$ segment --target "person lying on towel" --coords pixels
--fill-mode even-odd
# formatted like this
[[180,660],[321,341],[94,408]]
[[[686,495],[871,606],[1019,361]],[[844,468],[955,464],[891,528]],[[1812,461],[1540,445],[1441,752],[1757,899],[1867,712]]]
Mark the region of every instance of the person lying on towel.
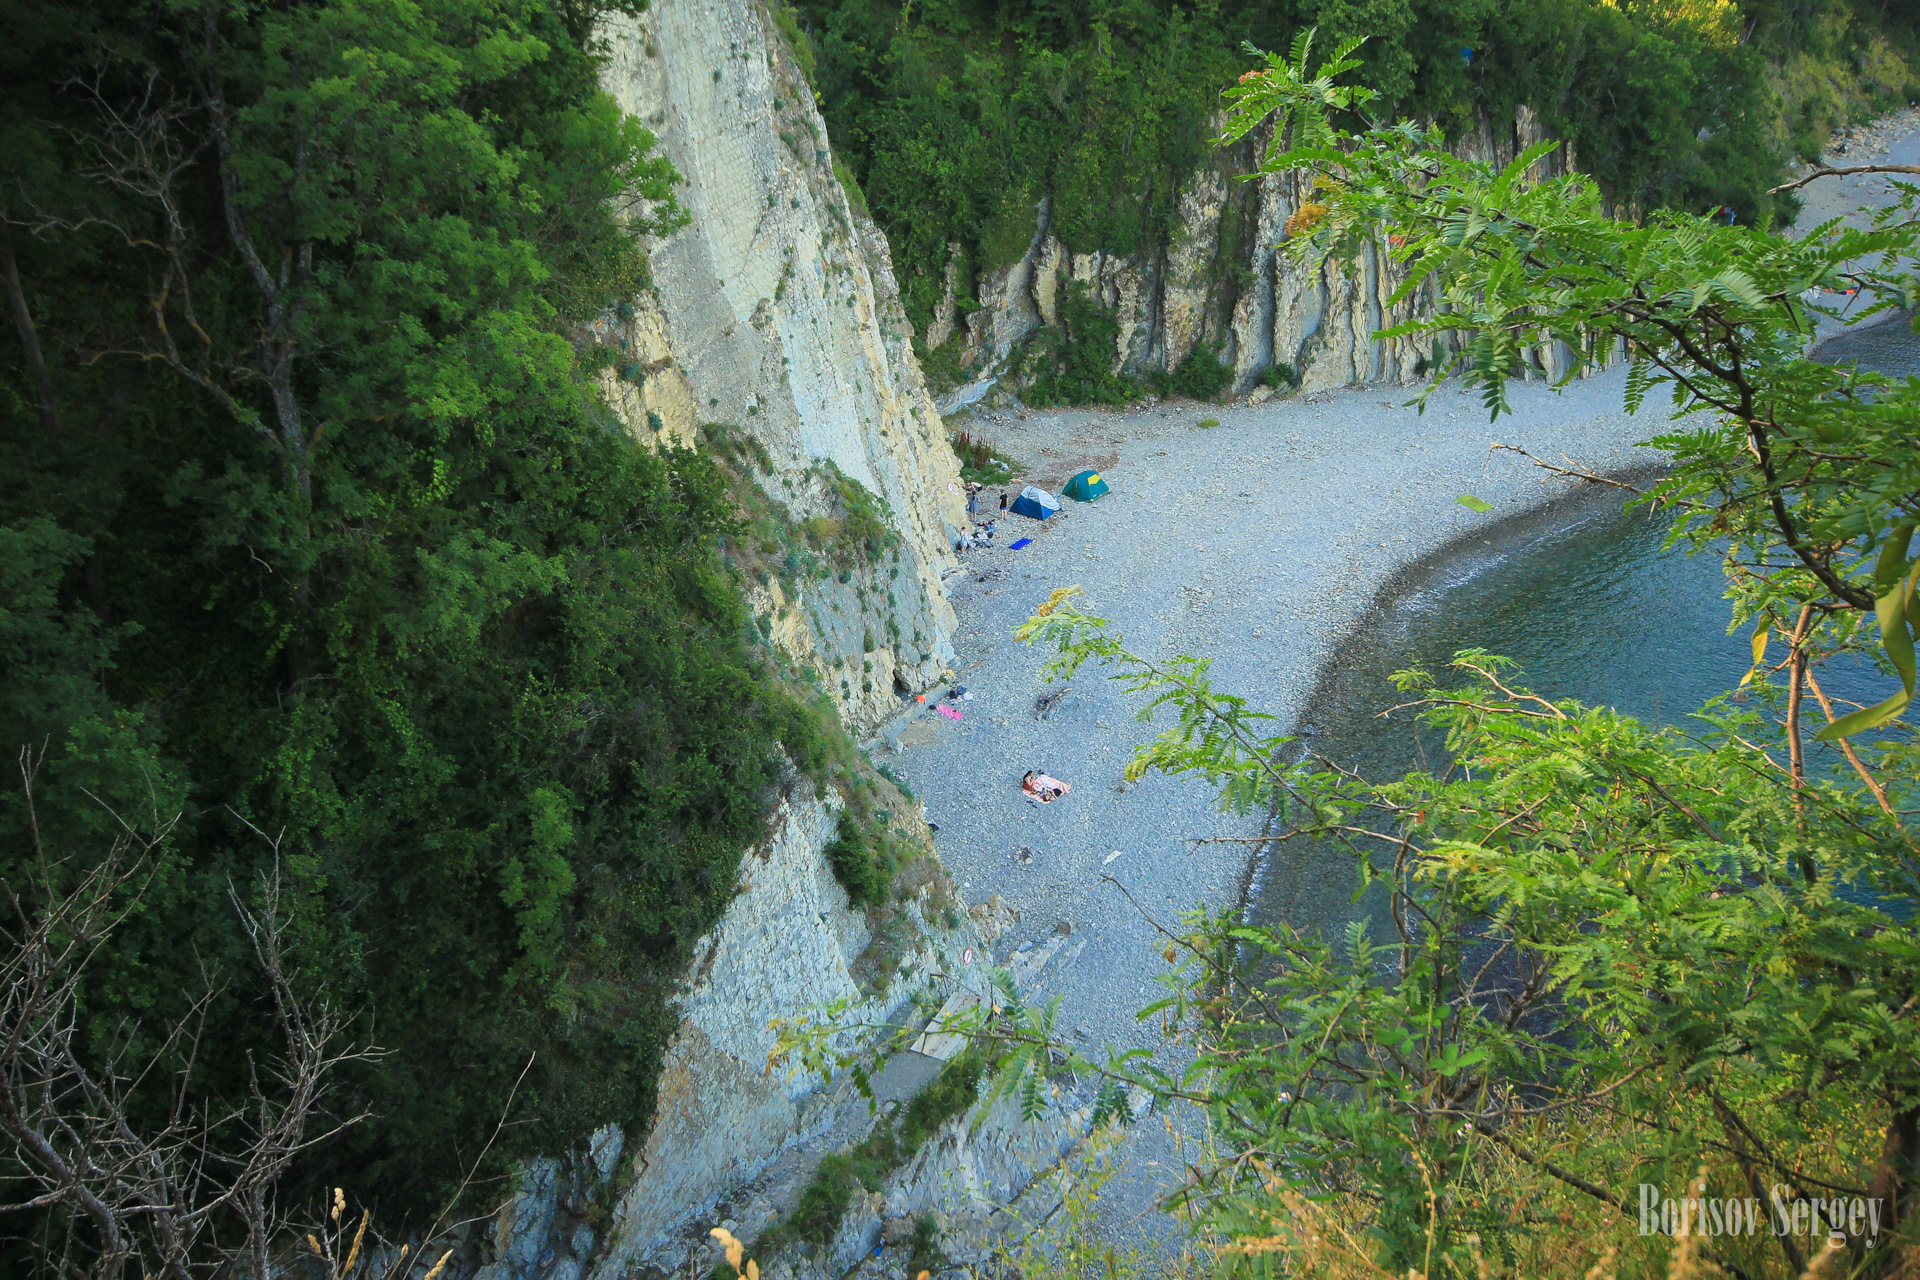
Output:
[[1044,774],[1028,771],[1021,784],[1023,793],[1041,803],[1048,803],[1070,791],[1070,785]]

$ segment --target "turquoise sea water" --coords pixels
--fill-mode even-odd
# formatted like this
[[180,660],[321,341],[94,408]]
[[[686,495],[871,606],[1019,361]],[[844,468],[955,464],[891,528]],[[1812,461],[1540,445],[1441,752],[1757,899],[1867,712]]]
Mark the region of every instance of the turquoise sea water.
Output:
[[[1663,549],[1667,519],[1626,508],[1620,491],[1590,488],[1540,513],[1489,526],[1480,538],[1457,545],[1410,572],[1382,598],[1367,624],[1350,636],[1324,674],[1301,727],[1310,748],[1370,777],[1387,777],[1440,764],[1438,736],[1417,726],[1412,712],[1381,714],[1403,700],[1390,683],[1392,672],[1417,666],[1439,672],[1458,649],[1477,647],[1514,658],[1521,670],[1512,678],[1553,699],[1571,698],[1684,729],[1701,703],[1736,686],[1751,660],[1747,632],[1730,635],[1723,569],[1718,556]],[[1255,869],[1248,902],[1253,918],[1329,926],[1368,912],[1368,904],[1349,902],[1355,882],[1349,854],[1318,845],[1277,851]],[[1820,351],[1826,359],[1851,358],[1895,374],[1920,373],[1920,341],[1898,324],[1841,338]],[[1885,696],[1894,685],[1862,662],[1821,673],[1828,695],[1867,703]],[[1809,769],[1844,769],[1838,750],[1818,746],[1809,757]],[[1817,725],[1819,709],[1809,698],[1806,713]]]

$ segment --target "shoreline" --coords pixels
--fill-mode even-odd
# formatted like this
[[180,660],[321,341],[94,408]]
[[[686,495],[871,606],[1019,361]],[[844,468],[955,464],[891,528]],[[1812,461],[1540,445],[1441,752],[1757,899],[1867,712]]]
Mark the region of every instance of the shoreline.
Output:
[[[1512,513],[1483,528],[1466,531],[1401,567],[1381,584],[1363,617],[1343,636],[1336,649],[1345,654],[1373,642],[1367,631],[1392,626],[1410,607],[1424,598],[1431,610],[1446,610],[1448,593],[1513,557],[1537,554],[1541,545],[1564,537],[1596,518],[1604,508],[1626,505],[1633,495],[1589,481],[1525,510]],[[1313,689],[1304,699],[1288,731],[1304,749],[1335,732],[1337,693],[1346,676],[1337,655],[1321,663]],[[1287,870],[1279,865],[1284,852],[1278,839],[1251,846],[1235,909],[1242,920],[1256,916],[1269,878]],[[1667,467],[1642,465],[1603,474],[1609,480],[1641,487],[1665,477]],[[1276,829],[1271,811],[1262,825],[1261,834],[1271,836]]]
[[[1622,506],[1631,499],[1625,492],[1584,480],[1526,509],[1508,513],[1484,528],[1467,530],[1401,566],[1380,585],[1362,618],[1335,646],[1342,651],[1364,642],[1364,628],[1389,620],[1411,601],[1422,596],[1440,596],[1478,575],[1481,570],[1441,580],[1442,574],[1463,564],[1485,558],[1488,567],[1515,555],[1526,554],[1535,544],[1573,530],[1592,516],[1569,521],[1577,508],[1602,505],[1611,497]],[[1324,727],[1308,720],[1316,707],[1324,705],[1336,681],[1338,662],[1322,663],[1314,685],[1289,732],[1302,738],[1325,733]],[[1670,473],[1667,467],[1651,463],[1602,473],[1604,479],[1639,487],[1658,481]],[[1492,553],[1477,549],[1493,543]]]
[[[969,902],[999,896],[1020,918],[995,948],[996,959],[1059,928],[1086,935],[1074,958],[1043,973],[1036,998],[1060,997],[1062,1026],[1088,1044],[1145,1049],[1169,1063],[1173,1051],[1132,1016],[1160,993],[1157,933],[1142,911],[1170,920],[1197,903],[1216,911],[1245,906],[1258,855],[1222,857],[1185,841],[1192,836],[1263,833],[1265,820],[1223,818],[1202,780],[1151,776],[1129,787],[1116,776],[1138,742],[1158,729],[1131,723],[1132,704],[1090,667],[1069,683],[1073,696],[1044,721],[1032,713],[1043,655],[1012,643],[1011,633],[1055,587],[1082,586],[1088,611],[1108,618],[1133,649],[1163,658],[1182,652],[1212,658],[1211,678],[1305,737],[1341,659],[1408,594],[1483,546],[1534,539],[1588,483],[1541,473],[1526,460],[1490,452],[1494,440],[1617,478],[1661,473],[1664,459],[1639,445],[1668,421],[1657,407],[1636,420],[1623,413],[1624,366],[1616,366],[1556,391],[1536,381],[1512,386],[1513,414],[1490,424],[1481,405],[1452,383],[1434,391],[1424,416],[1405,407],[1414,388],[1382,383],[1232,406],[1178,402],[1104,411],[972,408],[965,429],[1024,464],[1010,491],[1032,482],[1054,491],[1083,467],[1102,471],[1113,493],[1044,524],[1004,516],[996,549],[970,555],[948,585],[957,616],[955,675],[972,693],[960,724],[925,714],[889,737],[888,763],[924,798],[941,857]],[[1185,1243],[1179,1225],[1156,1205],[1182,1178],[1180,1114],[1137,1127],[1115,1153],[1117,1174],[1102,1197],[1102,1232],[1112,1243],[1170,1255]],[[1821,184],[1798,225],[1811,226],[1830,204],[1885,203],[1886,180],[1869,176]],[[1029,767],[1072,781],[1075,792],[1043,810],[1017,800],[1017,778]],[[1892,118],[1878,140],[1898,160],[1920,159],[1920,108]],[[1454,501],[1465,494],[1492,504],[1479,515]],[[1102,883],[1108,874],[1131,893],[1140,909]],[[1035,539],[1026,552],[1005,550],[1022,535]]]
[[[1045,523],[1005,518],[996,550],[968,555],[948,586],[958,615],[956,677],[973,695],[959,724],[924,714],[889,738],[902,748],[881,758],[923,798],[941,856],[970,902],[998,895],[1021,915],[996,955],[1068,926],[1087,943],[1079,959],[1043,974],[1039,994],[1062,998],[1062,1025],[1088,1043],[1165,1052],[1159,1037],[1132,1016],[1161,993],[1154,927],[1100,879],[1109,873],[1163,923],[1198,903],[1220,912],[1243,902],[1256,861],[1235,846],[1190,846],[1187,837],[1260,834],[1262,821],[1221,816],[1202,781],[1151,777],[1123,788],[1118,777],[1135,744],[1160,730],[1131,720],[1137,704],[1088,667],[1069,683],[1073,696],[1046,721],[1033,716],[1043,654],[1013,643],[1011,633],[1055,587],[1080,585],[1088,610],[1110,619],[1132,647],[1164,658],[1178,652],[1212,657],[1214,682],[1298,729],[1330,665],[1393,592],[1464,548],[1552,509],[1586,484],[1541,474],[1529,461],[1488,451],[1496,439],[1556,459],[1563,451],[1603,474],[1647,472],[1650,463],[1636,443],[1657,431],[1662,420],[1619,412],[1624,370],[1611,370],[1557,392],[1537,382],[1514,387],[1514,415],[1489,428],[1483,407],[1450,385],[1435,393],[1424,417],[1403,406],[1411,389],[1373,385],[1255,405],[1159,404],[1120,414],[1080,409],[978,414],[966,428],[1027,465],[1008,490],[1030,481],[1052,489],[1083,466],[1100,468],[1114,492]],[[1115,1239],[1159,1250],[1175,1243],[1178,1225],[1150,1205],[1179,1175],[1177,1143],[1161,1125],[1142,1125],[1122,1148],[1123,1173],[1107,1191]],[[1017,777],[1031,767],[1071,781],[1074,793],[1042,810],[1017,799]],[[1465,493],[1493,504],[1479,515],[1454,500]],[[1035,539],[1026,551],[1004,549],[1020,535]]]

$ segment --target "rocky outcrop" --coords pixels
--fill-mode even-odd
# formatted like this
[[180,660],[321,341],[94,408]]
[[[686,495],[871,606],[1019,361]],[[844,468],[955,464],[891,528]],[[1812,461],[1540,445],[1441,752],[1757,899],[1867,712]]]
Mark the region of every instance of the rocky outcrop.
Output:
[[[837,1003],[849,1024],[879,1025],[906,994],[945,974],[981,974],[961,961],[966,947],[985,948],[970,916],[942,911],[937,889],[907,901],[878,938],[866,913],[853,909],[820,853],[835,829],[837,809],[800,788],[782,800],[764,841],[743,860],[740,887],[720,924],[698,945],[687,983],[674,1005],[681,1021],[662,1068],[655,1121],[643,1136],[603,1127],[571,1155],[532,1161],[521,1173],[512,1198],[475,1242],[478,1280],[614,1280],[643,1273],[684,1271],[688,1237],[698,1240],[715,1219],[714,1205],[732,1189],[762,1172],[783,1150],[821,1131],[849,1101],[850,1087],[821,1088],[816,1079],[769,1063],[778,1038],[772,1023]],[[878,949],[886,950],[886,982],[870,981]]]
[[[961,914],[942,879],[927,877],[878,930],[869,915],[853,910],[819,853],[838,821],[834,806],[796,790],[783,799],[765,839],[743,862],[740,887],[720,925],[702,941],[676,1006],[681,1022],[662,1070],[656,1119],[643,1135],[603,1126],[567,1154],[529,1161],[518,1173],[510,1198],[491,1219],[419,1253],[434,1256],[451,1243],[460,1262],[448,1272],[461,1280],[620,1280],[708,1274],[719,1258],[708,1231],[719,1224],[751,1243],[793,1207],[808,1175],[830,1149],[859,1143],[891,1114],[869,1107],[847,1079],[825,1086],[775,1060],[777,1024],[833,1005],[843,1026],[883,1026],[906,994],[926,992],[930,1009],[947,997],[993,1001],[986,947],[1017,919],[995,898]],[[1062,1076],[1037,1117],[1028,1118],[1018,1097],[987,1095],[948,1120],[872,1194],[856,1194],[830,1239],[759,1255],[768,1280],[842,1280],[853,1268],[876,1280],[902,1280],[907,1251],[894,1248],[929,1214],[940,1224],[942,1249],[957,1262],[986,1261],[1022,1223],[1043,1216],[1059,1195],[1048,1180],[1092,1130],[1093,1083]],[[1076,958],[1083,946],[1058,934],[1015,951],[1007,972],[1023,992],[1050,960]],[[847,1030],[839,1046],[859,1050],[861,1031]],[[1136,1119],[1149,1103],[1139,1092],[1130,1101]],[[922,1080],[941,1065],[922,1059]]]
[[704,423],[725,423],[759,441],[772,465],[760,483],[797,521],[832,518],[842,477],[878,497],[898,539],[900,555],[841,580],[837,574],[788,589],[763,585],[753,602],[793,658],[814,667],[850,729],[869,732],[899,707],[898,687],[918,691],[936,682],[949,662],[954,616],[939,586],[965,513],[956,463],[914,357],[884,238],[838,179],[812,92],[761,2],[666,0],[635,16],[614,15],[602,30],[609,52],[603,81],[622,109],[651,128],[685,181],[678,194],[692,221],[649,247],[654,289],[604,322],[610,336],[633,355],[604,374],[609,397],[636,435],[688,442]]
[[[652,286],[599,319],[583,339],[616,353],[600,376],[609,403],[633,435],[663,444],[710,447],[715,423],[753,443],[729,454],[810,544],[830,546],[856,507],[890,531],[859,554],[815,555],[797,572],[743,574],[754,621],[834,702],[848,730],[865,735],[948,668],[955,617],[941,586],[965,512],[957,466],[915,359],[884,239],[838,179],[811,91],[759,0],[659,0],[646,11],[607,19],[604,83],[623,110],[652,128],[678,172],[690,224],[648,246]],[[836,1006],[849,1027],[877,1027],[912,994],[930,992],[936,1005],[969,979],[984,989],[988,939],[1001,923],[963,911],[924,838],[924,814],[892,791],[887,821],[908,848],[919,847],[905,892],[879,908],[852,907],[825,854],[839,824],[839,796],[792,776],[762,840],[743,857],[738,887],[720,923],[697,944],[688,975],[670,1005],[678,1021],[660,1073],[654,1119],[644,1133],[609,1126],[521,1169],[511,1198],[492,1219],[465,1231],[449,1280],[611,1280],[683,1269],[724,1197],[865,1108],[850,1086],[771,1066],[776,1021]]]
[[[938,1234],[938,1247],[954,1267],[973,1274],[1003,1274],[1010,1243],[1050,1216],[1060,1203],[1060,1178],[1093,1128],[1091,1090],[1081,1089],[1050,1097],[1040,1117],[1026,1120],[1017,1097],[984,1099],[950,1122],[876,1192],[855,1197],[827,1245],[798,1245],[758,1258],[766,1280],[913,1280],[908,1244],[917,1223],[930,1217]],[[752,1240],[762,1223],[750,1217],[725,1224],[744,1240]],[[711,1267],[722,1262],[719,1249],[706,1245],[688,1252]]]
[[[1307,264],[1283,252],[1286,220],[1311,198],[1310,178],[1287,173],[1243,180],[1254,169],[1257,141],[1223,151],[1196,172],[1180,195],[1175,229],[1166,242],[1128,258],[1073,252],[1050,232],[1050,209],[1037,209],[1035,241],[1018,263],[981,274],[974,291],[981,308],[955,320],[951,315],[959,250],[948,270],[947,302],[924,338],[929,348],[950,340],[961,343],[961,368],[982,375],[1002,363],[1036,328],[1055,322],[1058,293],[1071,281],[1083,282],[1092,298],[1118,313],[1117,366],[1137,373],[1173,370],[1201,343],[1215,344],[1219,359],[1233,369],[1233,390],[1245,391],[1275,364],[1290,367],[1303,390],[1313,391],[1363,382],[1412,380],[1432,357],[1431,344],[1413,339],[1375,340],[1371,335],[1432,303],[1421,296],[1394,308],[1386,301],[1406,277],[1388,255],[1372,245],[1353,263]],[[1509,129],[1483,125],[1454,144],[1462,156],[1504,164],[1546,135],[1531,111],[1523,107]],[[1564,349],[1534,352],[1540,371],[1557,378],[1568,366]],[[1572,161],[1564,148],[1541,162],[1542,177],[1563,172]]]

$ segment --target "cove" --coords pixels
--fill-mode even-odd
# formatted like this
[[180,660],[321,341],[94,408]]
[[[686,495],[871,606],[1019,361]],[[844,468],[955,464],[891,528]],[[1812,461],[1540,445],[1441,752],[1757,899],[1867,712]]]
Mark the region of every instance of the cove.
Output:
[[[1555,700],[1570,698],[1685,731],[1700,705],[1735,688],[1751,661],[1748,626],[1729,635],[1730,610],[1720,556],[1664,546],[1672,524],[1667,514],[1629,506],[1630,493],[1591,485],[1541,509],[1493,523],[1411,566],[1387,587],[1323,669],[1298,730],[1305,748],[1375,780],[1445,766],[1441,735],[1419,724],[1390,680],[1394,672],[1418,667],[1441,675],[1455,652],[1472,647],[1511,658],[1519,665],[1506,679]],[[1264,854],[1250,869],[1245,902],[1249,920],[1334,930],[1380,910],[1371,900],[1352,901],[1357,881],[1348,850],[1298,840]],[[1920,339],[1897,320],[1836,338],[1818,349],[1823,360],[1851,360],[1898,375],[1920,375]],[[1885,697],[1896,685],[1864,660],[1840,660],[1822,670],[1821,683],[1833,697],[1866,703]],[[1838,749],[1809,743],[1808,772],[1848,770]],[[1659,471],[1619,478],[1642,486]],[[1821,720],[1811,698],[1808,737]],[[1648,435],[1660,428],[1650,412]]]

